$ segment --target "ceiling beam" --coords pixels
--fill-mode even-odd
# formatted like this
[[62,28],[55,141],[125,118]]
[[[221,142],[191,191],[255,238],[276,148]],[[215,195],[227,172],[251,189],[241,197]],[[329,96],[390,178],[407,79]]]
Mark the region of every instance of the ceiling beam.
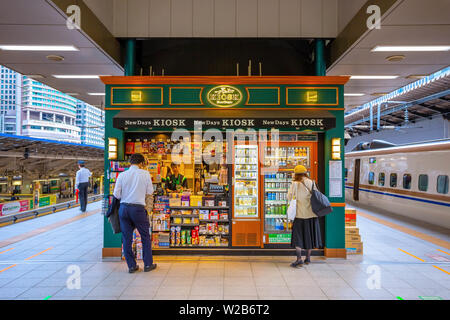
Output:
[[419,106],[430,110],[438,113],[445,113],[445,110],[442,109],[437,107],[433,106],[426,105],[422,103],[418,104],[417,105]]

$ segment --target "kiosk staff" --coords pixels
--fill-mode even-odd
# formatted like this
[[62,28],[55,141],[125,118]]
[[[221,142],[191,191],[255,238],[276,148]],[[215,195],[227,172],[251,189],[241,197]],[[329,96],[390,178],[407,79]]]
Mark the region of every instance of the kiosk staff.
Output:
[[173,163],[171,165],[171,169],[172,173],[166,178],[166,187],[168,192],[175,192],[182,189],[187,189],[188,187],[187,181],[186,177],[179,173],[179,167],[177,164]]

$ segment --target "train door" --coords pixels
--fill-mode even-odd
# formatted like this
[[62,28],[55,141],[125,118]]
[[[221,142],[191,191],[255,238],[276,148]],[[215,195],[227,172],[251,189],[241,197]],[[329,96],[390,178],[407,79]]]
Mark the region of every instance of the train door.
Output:
[[360,173],[360,159],[355,159],[354,174],[354,180],[353,187],[354,185],[353,194],[353,200],[355,201],[359,201],[359,191]]

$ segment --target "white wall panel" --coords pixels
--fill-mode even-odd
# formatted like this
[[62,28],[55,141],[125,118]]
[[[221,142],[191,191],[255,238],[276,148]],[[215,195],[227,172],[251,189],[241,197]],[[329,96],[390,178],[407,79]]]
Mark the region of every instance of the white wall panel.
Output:
[[171,8],[171,37],[192,37],[193,33],[193,0],[171,0],[172,3]]
[[237,17],[236,28],[236,32],[238,37],[255,37],[258,31],[258,0],[237,0],[237,9],[236,13]]
[[300,37],[300,18],[301,0],[280,0],[280,37]]
[[171,37],[171,0],[150,0],[149,17],[149,37]]
[[127,0],[114,0],[113,3],[113,22],[114,28],[112,32],[115,37],[127,37],[127,8],[128,4]]
[[280,16],[279,11],[279,0],[258,0],[258,37],[279,37]]
[[117,37],[301,37],[305,38],[324,37],[336,37],[339,24],[338,8],[339,0],[113,0],[113,13],[99,12],[100,8],[105,8],[105,0],[88,0],[92,9],[106,26],[113,29],[113,34]]
[[214,37],[214,1],[210,0],[193,0],[193,37]]
[[302,0],[301,15],[301,23],[302,37],[322,37],[322,0]]
[[322,36],[325,37],[335,38],[337,36],[338,20],[337,9],[338,11],[338,5],[337,0],[323,0],[322,13]]
[[128,0],[127,21],[127,33],[129,37],[148,37],[148,30],[149,0]]
[[236,0],[215,0],[215,10],[214,14],[215,20],[215,37],[236,37]]

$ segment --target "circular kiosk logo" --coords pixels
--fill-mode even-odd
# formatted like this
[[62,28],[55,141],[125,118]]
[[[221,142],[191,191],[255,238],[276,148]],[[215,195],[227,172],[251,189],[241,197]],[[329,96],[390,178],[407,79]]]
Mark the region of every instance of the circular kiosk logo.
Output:
[[213,105],[219,107],[232,107],[238,104],[242,101],[243,96],[240,90],[234,87],[227,85],[221,85],[213,88],[208,92],[207,96],[207,100]]

